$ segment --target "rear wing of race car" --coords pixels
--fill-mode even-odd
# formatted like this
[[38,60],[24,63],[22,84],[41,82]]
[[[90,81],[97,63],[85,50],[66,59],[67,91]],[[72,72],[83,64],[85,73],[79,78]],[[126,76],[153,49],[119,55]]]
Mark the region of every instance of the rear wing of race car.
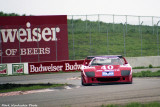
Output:
[[121,55],[98,55],[94,56],[87,56],[87,58],[85,58],[90,60],[94,58],[95,57],[100,57],[98,56],[104,57],[108,57],[106,56],[112,57],[116,57],[123,58],[123,56]]
[[94,58],[97,57],[101,57],[99,56],[104,57],[118,57],[123,60],[124,64],[128,64],[127,60],[121,55],[98,55],[94,56],[87,56],[85,60],[84,61],[83,65],[88,66],[89,62]]

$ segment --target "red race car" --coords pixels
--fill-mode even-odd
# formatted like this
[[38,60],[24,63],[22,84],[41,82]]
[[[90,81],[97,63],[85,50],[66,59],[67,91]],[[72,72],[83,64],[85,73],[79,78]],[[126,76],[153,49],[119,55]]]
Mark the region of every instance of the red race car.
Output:
[[84,60],[84,64],[82,65],[81,72],[81,77],[82,85],[87,86],[87,85],[91,85],[95,83],[119,83],[123,82],[124,83],[128,83],[132,84],[132,67],[130,65],[123,56],[119,55],[113,55],[111,56],[89,56]]

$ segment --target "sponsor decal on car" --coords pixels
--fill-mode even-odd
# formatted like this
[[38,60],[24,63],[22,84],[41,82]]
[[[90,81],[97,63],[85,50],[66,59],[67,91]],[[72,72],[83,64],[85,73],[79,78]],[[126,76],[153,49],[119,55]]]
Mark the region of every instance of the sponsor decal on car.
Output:
[[114,72],[112,71],[108,72],[102,72],[102,76],[114,76]]

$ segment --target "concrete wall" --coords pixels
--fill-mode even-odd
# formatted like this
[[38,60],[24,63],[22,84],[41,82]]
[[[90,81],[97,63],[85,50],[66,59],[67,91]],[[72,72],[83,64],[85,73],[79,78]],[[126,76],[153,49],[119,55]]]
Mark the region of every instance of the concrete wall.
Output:
[[126,57],[127,61],[129,62],[132,67],[136,67],[145,66],[146,67],[150,65],[151,64],[153,66],[160,66],[160,56],[146,56],[144,57]]
[[[155,67],[158,66],[160,66],[160,56],[147,56],[145,57],[126,57],[127,61],[129,62],[132,67],[140,67],[141,66],[148,67],[150,64]],[[28,74],[28,63],[14,63],[10,64],[7,64],[7,68],[6,68],[8,72],[7,72],[4,74],[13,75],[13,71],[15,74],[17,72],[18,74],[18,71],[14,72],[16,71],[13,70],[14,66],[19,66],[17,65],[23,66],[22,69],[23,67],[23,72],[21,73]],[[3,65],[2,63],[1,65]]]

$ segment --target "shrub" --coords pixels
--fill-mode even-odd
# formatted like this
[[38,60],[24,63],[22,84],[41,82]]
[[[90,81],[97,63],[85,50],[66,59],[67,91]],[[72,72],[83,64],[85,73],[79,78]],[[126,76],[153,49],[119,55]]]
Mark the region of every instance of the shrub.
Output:
[[149,68],[153,68],[153,67],[150,63]]

